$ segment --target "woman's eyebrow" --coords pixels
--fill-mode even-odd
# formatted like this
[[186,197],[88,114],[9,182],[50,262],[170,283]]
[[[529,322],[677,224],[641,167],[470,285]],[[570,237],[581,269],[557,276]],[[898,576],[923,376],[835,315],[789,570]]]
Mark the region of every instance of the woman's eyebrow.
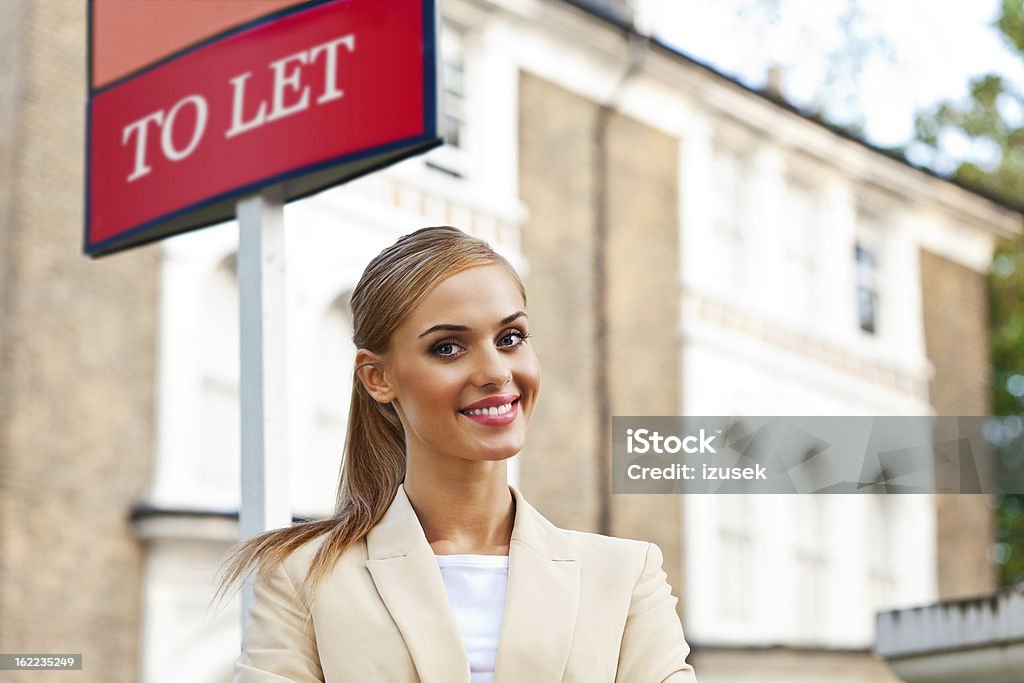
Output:
[[[417,337],[420,338],[432,332],[443,330],[446,331],[468,331],[470,328],[464,325],[446,324],[439,324],[431,327],[426,330]],[[518,311],[504,318],[499,322],[499,326],[503,326],[508,324],[521,317],[528,318],[527,314],[522,311]]]

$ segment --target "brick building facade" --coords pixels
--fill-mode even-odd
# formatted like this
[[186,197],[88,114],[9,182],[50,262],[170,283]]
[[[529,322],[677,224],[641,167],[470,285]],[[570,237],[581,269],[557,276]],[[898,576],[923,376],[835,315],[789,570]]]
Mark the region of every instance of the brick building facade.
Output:
[[[0,4],[0,49],[3,53],[0,94],[0,467],[0,649],[4,652],[82,652],[88,671],[81,680],[136,681],[141,650],[143,548],[135,538],[126,515],[149,482],[152,466],[159,258],[157,247],[148,247],[97,265],[81,255],[85,94],[85,3],[24,1]],[[4,681],[55,681],[67,673],[53,672],[4,672]]]

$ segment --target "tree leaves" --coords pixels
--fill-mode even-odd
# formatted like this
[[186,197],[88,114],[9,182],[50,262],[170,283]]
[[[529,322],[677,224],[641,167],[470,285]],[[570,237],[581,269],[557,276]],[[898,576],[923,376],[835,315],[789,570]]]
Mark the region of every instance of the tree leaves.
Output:
[[[943,101],[915,118],[915,140],[931,151],[933,165],[951,167],[952,155],[947,151],[948,143],[957,137],[969,140],[976,158],[959,160],[954,176],[966,184],[982,188],[1019,205],[1024,198],[1024,95],[999,74],[986,74],[970,80],[968,97],[960,102]],[[999,457],[1009,464],[1024,458],[1024,278],[1024,241],[1000,243],[996,251],[988,283],[990,323],[990,347],[993,366],[993,413],[1004,417],[1000,424],[1001,439],[994,446]],[[1002,583],[1024,582],[1024,495],[1007,493],[997,496],[997,530],[991,558],[1000,566]],[[994,24],[1010,48],[1024,60],[1024,0],[1003,0],[1000,16]]]
[[1024,57],[1024,0],[1003,0],[1000,16],[994,25],[1006,40],[1009,46]]

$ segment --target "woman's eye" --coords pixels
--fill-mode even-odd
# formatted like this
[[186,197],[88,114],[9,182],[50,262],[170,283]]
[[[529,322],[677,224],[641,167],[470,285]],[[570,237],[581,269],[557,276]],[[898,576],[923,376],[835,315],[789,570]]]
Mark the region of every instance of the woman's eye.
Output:
[[503,336],[501,340],[503,342],[509,339],[513,339],[514,343],[498,344],[501,346],[517,346],[525,341],[530,336],[518,331],[512,331]]
[[458,351],[458,345],[453,342],[442,342],[435,346],[432,350],[435,355],[442,357],[454,357]]

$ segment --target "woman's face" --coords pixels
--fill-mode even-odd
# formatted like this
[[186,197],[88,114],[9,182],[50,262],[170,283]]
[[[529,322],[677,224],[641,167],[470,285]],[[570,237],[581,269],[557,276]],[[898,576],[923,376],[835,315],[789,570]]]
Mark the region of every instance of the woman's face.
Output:
[[389,394],[405,428],[409,457],[451,457],[474,461],[494,461],[507,459],[519,453],[525,443],[526,429],[536,403],[540,382],[539,364],[531,344],[525,341],[528,325],[523,298],[514,278],[501,264],[468,268],[439,283],[392,335],[389,351],[384,355],[383,372]]

